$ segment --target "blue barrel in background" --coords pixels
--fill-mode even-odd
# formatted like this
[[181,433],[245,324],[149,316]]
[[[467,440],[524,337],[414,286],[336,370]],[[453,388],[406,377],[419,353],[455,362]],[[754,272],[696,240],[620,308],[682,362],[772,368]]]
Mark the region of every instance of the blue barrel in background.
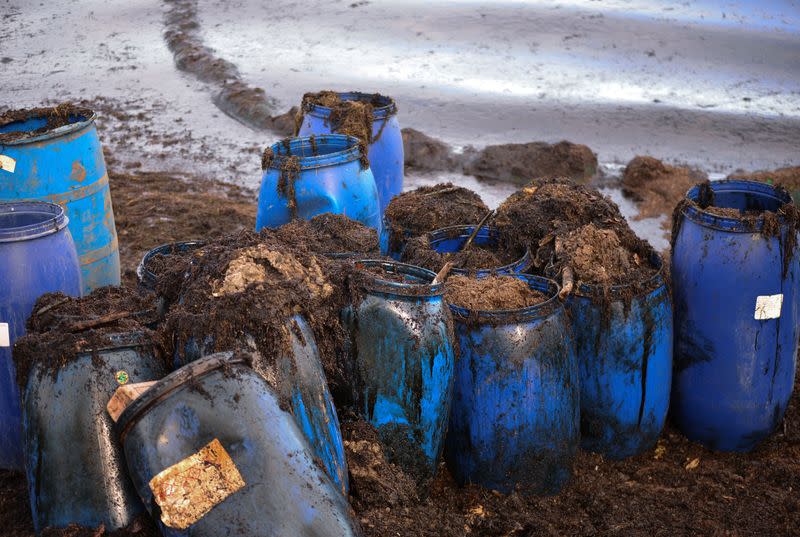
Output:
[[[127,474],[125,462],[112,421],[105,408],[119,385],[159,380],[167,373],[163,360],[157,356],[152,341],[153,335],[141,333],[108,334],[81,349],[69,363],[54,373],[37,366],[30,371],[23,399],[23,426],[27,477],[34,527],[38,533],[46,527],[64,528],[73,523],[92,528],[103,525],[108,532],[129,526],[144,509]],[[59,357],[42,357],[42,362],[56,361]]]
[[638,454],[654,446],[664,426],[669,406],[672,371],[673,341],[673,313],[669,290],[663,279],[660,259],[655,254],[653,262],[660,270],[652,279],[637,286],[614,286],[609,293],[606,300],[595,298],[604,295],[601,289],[582,286],[565,302],[571,318],[580,371],[581,409],[581,447],[613,459],[621,459]]
[[19,469],[23,467],[20,400],[12,354],[14,342],[25,333],[26,322],[36,301],[42,294],[60,291],[68,295],[81,296],[81,276],[77,253],[68,228],[68,221],[64,209],[57,205],[41,202],[20,202],[16,203],[0,203],[0,469]]
[[[715,450],[744,452],[752,449],[780,425],[793,389],[798,345],[798,288],[800,277],[795,229],[780,215],[771,215],[772,224],[778,223],[776,236],[764,229],[764,217],[752,218],[721,217],[691,204],[681,207],[678,231],[673,233],[672,280],[675,314],[675,360],[672,399],[672,414],[677,425],[688,438]],[[749,211],[777,211],[791,199],[786,192],[766,184],[746,181],[728,180],[710,183],[714,206]],[[702,192],[699,186],[689,190],[688,199],[697,202]]]
[[[218,537],[223,535],[337,537],[358,536],[347,500],[315,461],[314,453],[290,412],[282,409],[279,395],[262,377],[229,352],[207,356],[189,364],[167,376],[129,405],[119,418],[117,425],[131,478],[149,513],[160,518],[165,536]],[[169,494],[171,486],[197,493],[198,501],[188,502],[187,509],[181,509],[179,498]],[[193,474],[209,465],[216,469],[201,481],[192,480]],[[214,491],[212,495],[195,489],[206,484]]]
[[24,134],[43,128],[47,121],[40,111],[25,121],[17,121],[0,126],[0,133],[22,132],[18,139],[0,143],[0,159],[3,163],[0,173],[0,201],[46,201],[63,206],[69,219],[69,229],[75,243],[81,266],[84,295],[101,286],[120,284],[120,266],[117,236],[108,178],[102,150],[94,122],[94,114],[87,110],[83,113],[70,115],[69,124],[41,134],[31,136]]
[[474,483],[506,493],[516,489],[521,493],[555,494],[571,477],[573,461],[579,446],[579,377],[577,360],[566,313],[557,297],[558,285],[551,280],[529,275],[514,275],[550,297],[546,302],[518,310],[472,311],[451,304],[461,354],[456,366],[454,393],[446,444],[445,458],[456,481],[461,484]]
[[363,417],[376,428],[381,439],[389,449],[390,459],[401,466],[421,483],[434,476],[443,445],[452,396],[453,372],[455,360],[452,319],[443,298],[444,285],[432,283],[435,273],[421,268],[399,263],[371,260],[356,261],[356,266],[371,269],[385,274],[364,273],[363,289],[366,295],[344,313],[345,326],[350,330],[358,381],[363,390],[357,397]]
[[[430,244],[433,249],[440,254],[460,252],[476,226],[452,226],[433,231],[429,234]],[[529,248],[520,258],[513,262],[499,267],[488,267],[484,269],[476,270],[457,268],[451,268],[451,274],[472,275],[480,278],[493,274],[509,274],[525,272],[532,265]],[[483,247],[490,250],[499,248],[500,235],[496,229],[488,226],[484,226],[477,232],[471,246]]]
[[[380,209],[381,215],[391,199],[402,191],[404,176],[404,151],[401,130],[397,117],[397,108],[393,99],[381,95],[356,92],[345,92],[338,95],[344,101],[358,101],[373,103],[373,114],[372,139],[368,149],[368,157],[377,187],[380,200]],[[330,120],[331,108],[311,104],[307,110],[303,110],[304,116],[297,135],[304,136],[334,133]]]
[[[342,214],[380,232],[381,224],[379,199],[373,175],[369,168],[362,168],[360,160],[361,154],[356,137],[340,135],[323,135],[318,137],[297,138],[275,144],[270,148],[273,157],[264,161],[266,168],[263,175],[259,194],[256,227],[256,231],[266,227],[278,227],[296,218],[307,220],[324,213]],[[296,157],[295,170],[290,170],[286,163],[292,157]]]
[[[291,349],[290,353],[283,353],[280,346],[276,346],[277,355],[274,366],[257,351],[252,352],[251,367],[271,384],[278,395],[290,404],[292,415],[313,450],[315,456],[319,459],[333,481],[346,494],[348,490],[348,474],[343,442],[337,414],[328,385],[313,332],[305,319],[299,315],[295,315],[286,324]],[[182,357],[176,352],[176,368],[212,353],[214,349],[214,339],[210,336],[201,341],[192,336],[188,338]]]

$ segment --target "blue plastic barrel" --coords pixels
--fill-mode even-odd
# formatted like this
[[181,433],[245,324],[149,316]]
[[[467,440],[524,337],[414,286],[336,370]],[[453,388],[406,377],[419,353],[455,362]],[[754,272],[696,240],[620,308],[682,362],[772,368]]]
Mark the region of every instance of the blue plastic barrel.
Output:
[[456,366],[454,394],[446,445],[445,458],[456,481],[461,484],[474,483],[506,493],[515,489],[524,494],[553,494],[558,492],[571,476],[573,461],[579,446],[579,402],[578,365],[566,312],[557,297],[558,284],[540,277],[519,274],[514,276],[528,283],[531,288],[547,294],[550,298],[545,302],[526,308],[514,310],[472,311],[451,304],[460,351],[459,361]]
[[[361,101],[373,103],[372,141],[369,145],[368,156],[377,187],[380,200],[380,209],[381,215],[391,199],[402,191],[404,176],[404,151],[401,130],[397,117],[397,108],[393,99],[380,95],[355,92],[338,93],[342,101]],[[317,105],[310,105],[304,112],[304,117],[298,133],[301,136],[328,134],[335,131],[330,119],[331,109]]]
[[46,119],[40,109],[24,121],[17,121],[0,126],[0,133],[21,132],[20,136],[12,141],[0,142],[0,159],[3,163],[0,173],[0,202],[27,201],[45,201],[64,206],[69,222],[69,229],[73,237],[80,261],[84,295],[101,286],[120,284],[120,266],[117,236],[109,186],[109,180],[94,120],[94,114],[89,111],[69,117],[70,124],[36,135],[25,135],[46,125]]
[[631,285],[612,287],[605,299],[601,289],[582,285],[565,303],[571,318],[580,371],[581,405],[581,447],[613,459],[621,459],[638,454],[654,446],[664,426],[668,410],[672,375],[673,315],[669,291],[663,279],[660,259],[655,255],[653,261],[660,271],[649,280],[635,287]]
[[[273,365],[257,352],[253,353],[251,366],[258,373],[289,403],[292,415],[312,448],[315,456],[319,459],[333,481],[346,494],[348,490],[348,474],[343,442],[339,426],[339,421],[321,362],[313,331],[302,316],[296,315],[286,323],[291,349],[290,353],[280,352]],[[176,365],[180,366],[212,353],[214,349],[214,338],[209,336],[201,343],[193,336],[188,338],[181,357],[176,357]]]
[[[430,246],[439,254],[459,252],[473,232],[475,226],[453,226],[433,231],[429,235]],[[502,266],[485,268],[476,270],[457,268],[452,268],[450,273],[464,275],[469,274],[480,278],[493,274],[509,274],[525,272],[531,265],[530,251],[526,250],[524,254],[517,260]],[[489,249],[495,249],[499,248],[500,234],[496,229],[485,225],[478,232],[473,240],[472,245]]]
[[[798,345],[798,289],[800,274],[795,228],[787,225],[784,216],[772,214],[775,235],[765,228],[765,217],[743,218],[717,216],[697,205],[681,206],[678,231],[673,233],[672,276],[675,314],[675,360],[672,399],[672,414],[677,425],[688,438],[715,450],[744,452],[752,449],[780,425],[793,389]],[[710,183],[715,206],[743,211],[778,211],[791,197],[785,192],[767,184],[745,181],[728,180]],[[695,187],[686,194],[689,200],[698,201],[701,188]]]
[[[164,378],[128,406],[119,418],[117,426],[131,478],[147,509],[161,524],[165,537],[217,537],[227,535],[270,536],[346,537],[358,535],[347,500],[317,463],[305,436],[288,410],[282,409],[279,394],[263,378],[230,353],[221,353],[208,356],[187,365]],[[193,501],[181,503],[184,493],[194,494]]]
[[[23,426],[27,477],[34,527],[38,533],[46,527],[63,528],[73,523],[93,528],[103,525],[109,532],[129,526],[144,509],[127,474],[124,458],[110,417],[106,409],[109,400],[120,385],[158,380],[167,374],[162,358],[157,357],[152,341],[153,335],[134,332],[105,335],[82,347],[67,365],[54,372],[43,370],[41,365],[34,366],[29,375],[23,398]],[[41,362],[54,362],[61,357],[42,357]]]
[[80,296],[81,289],[80,268],[74,244],[67,228],[68,220],[63,209],[57,205],[41,202],[20,202],[16,203],[0,203],[0,288],[0,469],[21,469],[23,465],[21,431],[21,412],[14,364],[12,360],[12,350],[15,340],[24,335],[27,320],[37,299],[44,293],[60,291],[68,295]]
[[[421,483],[434,476],[443,445],[452,396],[453,370],[455,361],[452,319],[443,299],[444,285],[431,283],[436,275],[428,270],[400,263],[371,260],[356,261],[358,266],[384,272],[386,276],[365,272],[362,284],[365,296],[343,314],[352,339],[358,380],[364,390],[358,395],[359,407],[365,419],[375,426],[381,439],[389,449],[390,459],[401,466]],[[394,281],[390,276],[402,280]]]
[[[324,135],[316,137],[296,138],[271,145],[273,157],[264,161],[267,166],[262,177],[257,210],[256,231],[266,227],[278,227],[296,218],[307,220],[324,213],[342,214],[380,232],[381,223],[379,199],[373,175],[369,168],[362,168],[361,155],[357,138],[341,135]],[[286,170],[286,164],[290,157],[297,157],[296,165],[300,168],[296,171]]]

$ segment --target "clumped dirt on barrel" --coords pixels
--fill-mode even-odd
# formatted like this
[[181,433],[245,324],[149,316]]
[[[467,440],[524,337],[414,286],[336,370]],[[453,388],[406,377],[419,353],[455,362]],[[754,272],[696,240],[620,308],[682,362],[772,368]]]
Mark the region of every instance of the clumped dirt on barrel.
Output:
[[452,275],[446,282],[445,298],[450,303],[472,311],[483,311],[517,309],[533,306],[548,300],[548,296],[531,288],[526,282],[518,278],[510,276],[490,276],[482,278],[474,278],[458,275]]
[[397,251],[407,235],[413,237],[448,226],[476,224],[484,217],[489,210],[478,194],[468,189],[456,186],[451,183],[442,183],[428,187],[422,187],[399,195],[392,199],[385,211],[385,219],[391,228],[390,241],[390,249]]
[[96,528],[89,528],[72,524],[65,528],[47,528],[42,532],[41,537],[158,537],[162,535],[157,528],[156,524],[146,515],[142,515],[127,527],[114,531],[107,531],[103,525]]
[[27,334],[16,342],[13,353],[19,386],[24,387],[34,367],[38,366],[39,374],[54,374],[84,352],[107,345],[108,334],[142,332],[141,340],[153,344],[157,353],[163,356],[158,337],[144,326],[157,320],[152,296],[144,296],[124,287],[103,287],[82,298],[69,297],[61,293],[45,294],[37,300],[26,326]]
[[624,171],[622,179],[622,190],[624,195],[636,201],[639,209],[638,219],[658,216],[671,213],[677,203],[684,197],[687,192],[695,184],[708,178],[703,171],[688,167],[668,165],[659,160],[649,156],[637,156],[629,162]]
[[454,267],[472,271],[482,269],[492,269],[504,266],[513,262],[521,256],[514,256],[504,250],[500,250],[477,245],[473,243],[468,250],[442,254],[437,252],[431,247],[428,235],[423,235],[409,240],[406,244],[401,260],[406,263],[422,267],[437,272],[448,262],[452,262]]
[[46,124],[38,129],[27,131],[12,131],[0,133],[0,144],[7,143],[37,136],[69,124],[79,118],[90,118],[94,113],[88,108],[76,106],[70,103],[65,103],[54,107],[11,110],[0,114],[0,128],[16,122],[22,122],[37,118],[46,120]]
[[378,254],[379,248],[379,241],[377,231],[345,216],[329,213],[325,213],[314,217],[310,220],[295,220],[278,228],[276,234],[281,241],[297,249],[319,254],[346,253],[356,253],[366,255]]

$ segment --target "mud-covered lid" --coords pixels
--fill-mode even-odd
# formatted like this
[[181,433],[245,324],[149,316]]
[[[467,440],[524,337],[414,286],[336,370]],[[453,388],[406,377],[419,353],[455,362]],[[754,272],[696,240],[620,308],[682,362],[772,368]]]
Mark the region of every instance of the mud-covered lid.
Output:
[[10,203],[0,203],[0,243],[30,240],[53,234],[66,227],[69,221],[63,208],[55,204],[44,202],[14,202]]
[[245,365],[249,364],[244,358],[231,352],[220,352],[203,357],[180,368],[157,382],[126,407],[117,420],[115,427],[121,442],[125,442],[125,437],[130,430],[147,411],[167,398],[178,389],[187,383],[198,379],[214,371],[236,365]]
[[388,294],[403,297],[430,297],[443,296],[445,286],[441,283],[432,283],[437,276],[434,272],[423,268],[398,262],[375,259],[358,259],[353,261],[356,276],[358,280],[357,284],[366,291]]
[[[447,283],[448,289],[446,296],[451,311],[456,319],[473,323],[499,324],[528,321],[548,316],[562,305],[557,296],[561,287],[554,281],[543,277],[525,274],[507,274],[499,276],[490,276],[479,278],[471,278],[464,276],[452,276]],[[453,286],[468,282],[475,284],[495,282],[499,285],[504,279],[518,280],[527,284],[528,288],[532,293],[530,297],[519,297],[519,289],[507,289],[512,296],[506,298],[509,302],[516,301],[527,302],[531,305],[515,308],[487,309],[472,309],[453,303]],[[498,296],[496,291],[486,290],[493,295],[487,298],[504,300]]]
[[95,118],[94,112],[90,109],[66,103],[53,107],[48,107],[12,110],[0,114],[0,146],[5,145],[11,146],[29,143],[59,137],[79,130],[93,123]]

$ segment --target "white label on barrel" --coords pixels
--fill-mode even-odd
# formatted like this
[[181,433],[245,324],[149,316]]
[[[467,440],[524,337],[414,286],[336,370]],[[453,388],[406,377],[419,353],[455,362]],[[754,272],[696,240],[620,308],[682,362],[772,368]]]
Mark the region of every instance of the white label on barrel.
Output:
[[0,347],[10,347],[9,327],[8,323],[0,323]]
[[13,173],[15,170],[16,164],[16,160],[8,156],[4,155],[0,155],[0,169]]
[[783,294],[778,294],[774,295],[766,295],[757,297],[754,316],[756,320],[762,320],[775,319],[780,317],[783,299]]

